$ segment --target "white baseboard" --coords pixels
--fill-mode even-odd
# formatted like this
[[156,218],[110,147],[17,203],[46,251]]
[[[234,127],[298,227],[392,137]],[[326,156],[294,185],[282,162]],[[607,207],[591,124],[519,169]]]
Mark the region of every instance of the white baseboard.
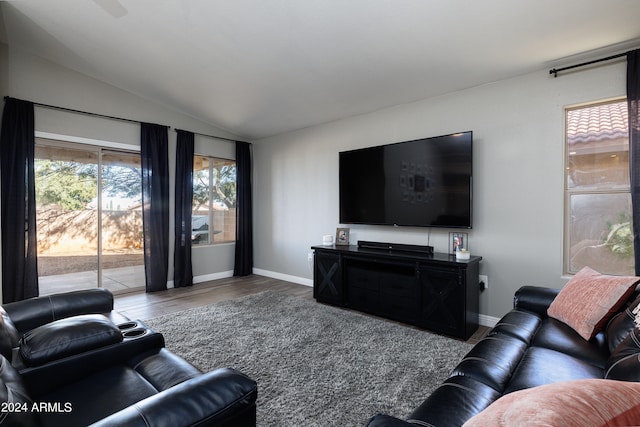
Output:
[[[213,280],[221,279],[226,278],[233,277],[233,270],[229,270],[231,271],[227,271],[209,274],[197,276],[193,276],[193,284],[195,284]],[[174,288],[174,280],[169,280],[167,283],[167,289]]]
[[313,285],[313,280],[305,278],[266,270],[255,268],[252,269],[253,273],[257,275],[273,278],[290,282],[312,287]]
[[497,323],[499,320],[499,318],[494,317],[486,315],[480,314],[479,317],[479,323],[481,326],[494,327]]
[[233,277],[233,270],[228,270],[230,271],[225,271],[221,272],[208,274],[204,275],[196,276],[192,279],[194,284],[208,281],[221,279],[226,278]]

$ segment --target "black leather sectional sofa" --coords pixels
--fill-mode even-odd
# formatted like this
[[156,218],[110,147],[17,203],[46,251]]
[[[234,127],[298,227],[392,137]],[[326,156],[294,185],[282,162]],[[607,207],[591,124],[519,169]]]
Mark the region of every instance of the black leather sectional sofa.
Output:
[[367,423],[368,427],[435,426],[439,427],[460,426],[485,409],[502,396],[512,392],[552,383],[588,379],[609,379],[627,381],[640,381],[640,330],[635,328],[633,310],[640,302],[637,290],[610,320],[605,329],[588,341],[579,336],[575,331],[564,323],[548,316],[547,310],[559,291],[549,288],[526,286],[517,291],[514,298],[514,308],[501,319],[485,338],[475,345],[448,377],[429,397],[404,420],[381,414],[376,415]]
[[164,348],[164,336],[146,327],[141,321],[131,321],[113,311],[113,297],[109,291],[95,289],[32,299],[4,305],[0,312],[0,424],[15,426],[230,426],[256,426],[257,383],[234,369],[222,368],[206,374]]

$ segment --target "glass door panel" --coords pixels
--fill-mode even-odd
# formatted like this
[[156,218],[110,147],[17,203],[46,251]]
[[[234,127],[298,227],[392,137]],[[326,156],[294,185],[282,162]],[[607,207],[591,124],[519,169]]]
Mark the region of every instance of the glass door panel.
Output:
[[144,272],[142,215],[141,196],[141,166],[139,154],[104,150],[102,154],[101,181],[101,239],[102,287],[109,289],[114,292],[127,290],[144,286],[145,280]]
[[95,202],[98,194],[97,176],[98,164],[98,152],[53,145],[36,145],[35,154],[36,200],[36,210],[38,238],[38,267],[40,294],[43,295],[85,288],[91,288],[99,285],[98,277],[99,263],[98,251],[99,219]]
[[103,287],[115,293],[143,287],[145,282],[142,241],[141,178],[140,156],[136,153],[112,151],[100,147],[82,146],[63,142],[37,139],[35,161],[38,246],[38,269],[40,294],[45,295],[73,290]]

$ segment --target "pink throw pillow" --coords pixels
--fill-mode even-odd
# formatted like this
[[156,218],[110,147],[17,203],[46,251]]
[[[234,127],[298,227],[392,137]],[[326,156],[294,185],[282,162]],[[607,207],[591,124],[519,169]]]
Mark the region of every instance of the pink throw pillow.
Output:
[[599,332],[628,299],[639,281],[640,277],[603,275],[588,267],[584,267],[568,282],[556,297],[548,309],[547,313],[549,317],[562,321],[576,331],[584,340],[589,340]]
[[640,383],[600,379],[587,379],[554,383],[514,392],[501,397],[484,410],[466,422],[463,427],[561,426],[566,427],[603,426],[640,426]]

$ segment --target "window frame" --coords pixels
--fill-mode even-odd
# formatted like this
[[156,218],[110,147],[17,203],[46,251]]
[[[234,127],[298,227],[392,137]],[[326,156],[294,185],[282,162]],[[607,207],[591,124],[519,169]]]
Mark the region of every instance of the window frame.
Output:
[[569,111],[622,102],[626,102],[626,96],[622,96],[565,106],[563,109],[563,171],[562,177],[563,181],[563,247],[563,258],[562,267],[564,276],[572,276],[578,272],[571,270],[571,245],[572,241],[571,230],[571,199],[573,195],[610,195],[631,194],[630,181],[626,188],[619,187],[601,188],[569,188],[568,172],[570,166],[568,133],[569,127]]
[[[235,224],[233,231],[233,239],[219,241],[215,241],[214,227],[210,225],[214,224],[214,210],[212,207],[215,200],[214,174],[212,172],[215,168],[216,161],[227,162],[232,162],[236,169],[235,185],[237,185],[237,164],[235,159],[226,158],[218,156],[207,154],[194,153],[194,164],[197,157],[207,158],[209,162],[208,205],[208,219],[209,223],[208,236],[208,243],[192,243],[192,248],[207,247],[222,245],[234,244],[236,241],[236,235]],[[192,225],[193,223],[194,210],[192,201]],[[193,173],[195,177],[196,171],[194,167]],[[237,186],[236,187],[236,195],[237,193]]]

